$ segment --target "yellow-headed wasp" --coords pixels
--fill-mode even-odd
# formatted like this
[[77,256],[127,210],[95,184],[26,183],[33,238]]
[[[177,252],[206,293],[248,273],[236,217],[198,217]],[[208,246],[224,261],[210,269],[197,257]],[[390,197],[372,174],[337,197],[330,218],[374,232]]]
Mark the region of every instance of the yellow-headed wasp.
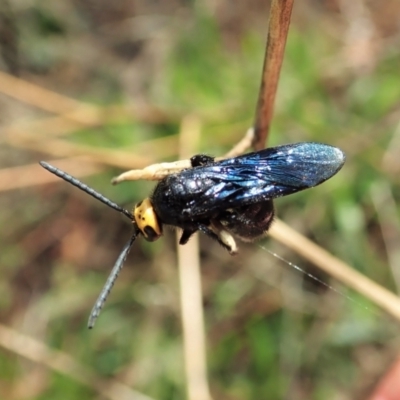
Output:
[[70,175],[44,162],[40,162],[41,166],[129,218],[133,225],[133,234],[119,256],[110,275],[93,308],[89,318],[88,327],[92,328],[121,269],[132,245],[139,234],[149,241],[154,241],[161,237],[163,232],[163,225],[169,225],[183,229],[179,244],[185,244],[193,233],[200,231],[218,242],[232,254],[238,252],[234,236],[246,241],[251,241],[263,236],[268,230],[273,220],[274,212],[273,199],[291,194],[320,184],[335,175],[341,168],[345,161],[344,153],[339,149],[328,145],[316,143],[295,143],[266,149],[216,162],[212,156],[196,155],[190,159],[192,167],[166,176],[158,182],[151,196],[138,203],[131,212],[121,207]]

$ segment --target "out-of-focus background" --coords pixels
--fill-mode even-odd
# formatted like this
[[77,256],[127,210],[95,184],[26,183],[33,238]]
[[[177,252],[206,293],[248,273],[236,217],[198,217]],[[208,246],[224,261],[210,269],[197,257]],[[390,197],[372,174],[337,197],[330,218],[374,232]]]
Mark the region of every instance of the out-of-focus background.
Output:
[[[269,3],[261,0],[234,1],[62,0],[42,2],[2,0],[0,7],[0,192],[0,311],[2,346],[0,350],[0,397],[6,399],[41,399],[102,398],[95,387],[117,380],[153,399],[185,399],[175,233],[167,229],[163,238],[154,244],[138,239],[93,331],[86,330],[87,316],[113,264],[130,234],[130,224],[119,214],[62,181],[54,179],[37,165],[38,160],[52,161],[127,208],[148,195],[155,183],[142,181],[111,186],[110,179],[126,169],[179,158],[179,132],[187,122],[200,131],[195,151],[220,156],[239,140],[253,121],[266,39]],[[399,195],[400,107],[400,3],[396,0],[371,1],[309,0],[295,3],[269,145],[303,141],[325,142],[344,149],[348,161],[337,177],[314,189],[275,201],[278,217],[363,273],[394,292],[399,291],[400,235],[399,211],[396,200]],[[342,295],[300,274],[259,247],[259,243],[240,244],[240,254],[232,259],[218,244],[201,235],[201,266],[211,393],[215,399],[365,399],[395,357],[399,344],[399,324],[355,292],[348,290],[284,247],[267,237],[261,244],[339,290]],[[93,387],[40,364],[48,355],[39,343],[59,352],[61,369],[70,366],[83,377],[88,370]],[[24,358],[24,351],[37,353],[37,362]],[[38,340],[29,346],[16,332]],[[34,86],[15,80],[16,75]],[[4,339],[14,344],[6,350]]]

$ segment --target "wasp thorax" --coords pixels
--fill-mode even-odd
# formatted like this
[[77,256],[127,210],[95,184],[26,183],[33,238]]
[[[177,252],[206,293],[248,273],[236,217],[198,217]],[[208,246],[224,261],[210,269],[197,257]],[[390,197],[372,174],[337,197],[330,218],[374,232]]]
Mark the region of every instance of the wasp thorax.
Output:
[[143,235],[146,240],[150,241],[154,241],[158,239],[162,234],[162,227],[159,222],[156,214],[149,198],[148,197],[134,207],[133,212],[137,226]]

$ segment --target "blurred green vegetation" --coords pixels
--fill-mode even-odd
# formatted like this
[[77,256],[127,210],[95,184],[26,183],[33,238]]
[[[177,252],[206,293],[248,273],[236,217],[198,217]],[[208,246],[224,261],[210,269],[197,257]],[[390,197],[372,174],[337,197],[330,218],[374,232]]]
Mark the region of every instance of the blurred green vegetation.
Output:
[[[117,214],[68,185],[62,183],[6,192],[0,197],[1,277],[0,317],[3,323],[66,353],[95,372],[100,379],[116,378],[155,399],[185,399],[175,237],[168,229],[163,239],[153,244],[137,241],[93,332],[86,329],[87,315],[131,229]],[[198,115],[203,125],[198,152],[221,155],[241,138],[254,119],[266,35],[267,7],[256,2],[246,11],[222,1],[214,13],[204,7],[168,2],[147,7],[139,1],[121,21],[134,32],[130,41],[118,31],[118,16],[101,9],[76,0],[20,6],[12,10],[18,30],[20,76],[58,92],[100,105],[142,101],[171,113]],[[211,391],[215,399],[363,399],[393,358],[398,342],[398,327],[391,319],[356,293],[350,292],[277,243],[267,239],[262,244],[338,289],[343,296],[302,275],[254,244],[240,243],[240,254],[234,259],[207,238],[201,236],[201,257]],[[320,187],[275,201],[279,217],[360,271],[392,290],[398,290],[388,263],[396,249],[385,242],[385,230],[396,237],[399,211],[388,217],[378,215],[373,190],[384,186],[395,199],[399,193],[397,169],[385,166],[384,157],[396,151],[400,102],[398,30],[391,30],[375,15],[375,23],[382,40],[373,43],[378,49],[361,65],[346,64],[344,36],[345,23],[335,2],[321,3],[314,13],[307,13],[316,3],[311,1],[296,6],[288,42],[269,145],[300,141],[320,141],[341,147],[348,155],[346,166],[336,177]],[[0,349],[0,397],[7,399],[46,399],[99,398],[94,392],[76,381]],[[176,135],[179,130],[179,119],[153,124],[135,120],[134,115],[97,128],[76,130],[67,140],[96,147],[132,151],[142,142]],[[88,178],[84,181],[120,204],[130,205],[147,196],[154,183],[136,182],[113,187],[108,182],[121,171],[111,168],[105,173]],[[38,161],[48,155],[4,146],[2,167]],[[1,94],[5,125],[21,113],[23,121],[32,114],[23,108],[17,114],[12,103]],[[151,28],[137,33],[144,19]],[[12,64],[3,59],[3,69]]]

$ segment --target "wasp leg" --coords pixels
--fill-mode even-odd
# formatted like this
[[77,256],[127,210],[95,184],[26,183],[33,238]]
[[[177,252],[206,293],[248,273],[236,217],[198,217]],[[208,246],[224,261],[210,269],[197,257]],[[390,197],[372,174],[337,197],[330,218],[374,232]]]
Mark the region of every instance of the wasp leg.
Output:
[[223,243],[224,243],[231,249],[230,252],[232,254],[236,254],[237,252],[237,247],[236,242],[234,238],[230,232],[226,230],[222,224],[217,220],[211,220],[211,227]]
[[186,244],[192,235],[192,234],[196,232],[193,230],[183,230],[182,235],[179,241],[179,244],[182,245]]
[[230,233],[223,229],[216,228],[218,232],[218,234],[216,233],[206,225],[199,224],[198,229],[205,234],[214,240],[218,241],[231,255],[235,255],[237,252],[237,247],[236,243],[234,239]]
[[205,166],[213,163],[215,159],[214,157],[208,156],[203,154],[199,154],[191,157],[190,159],[192,167]]

